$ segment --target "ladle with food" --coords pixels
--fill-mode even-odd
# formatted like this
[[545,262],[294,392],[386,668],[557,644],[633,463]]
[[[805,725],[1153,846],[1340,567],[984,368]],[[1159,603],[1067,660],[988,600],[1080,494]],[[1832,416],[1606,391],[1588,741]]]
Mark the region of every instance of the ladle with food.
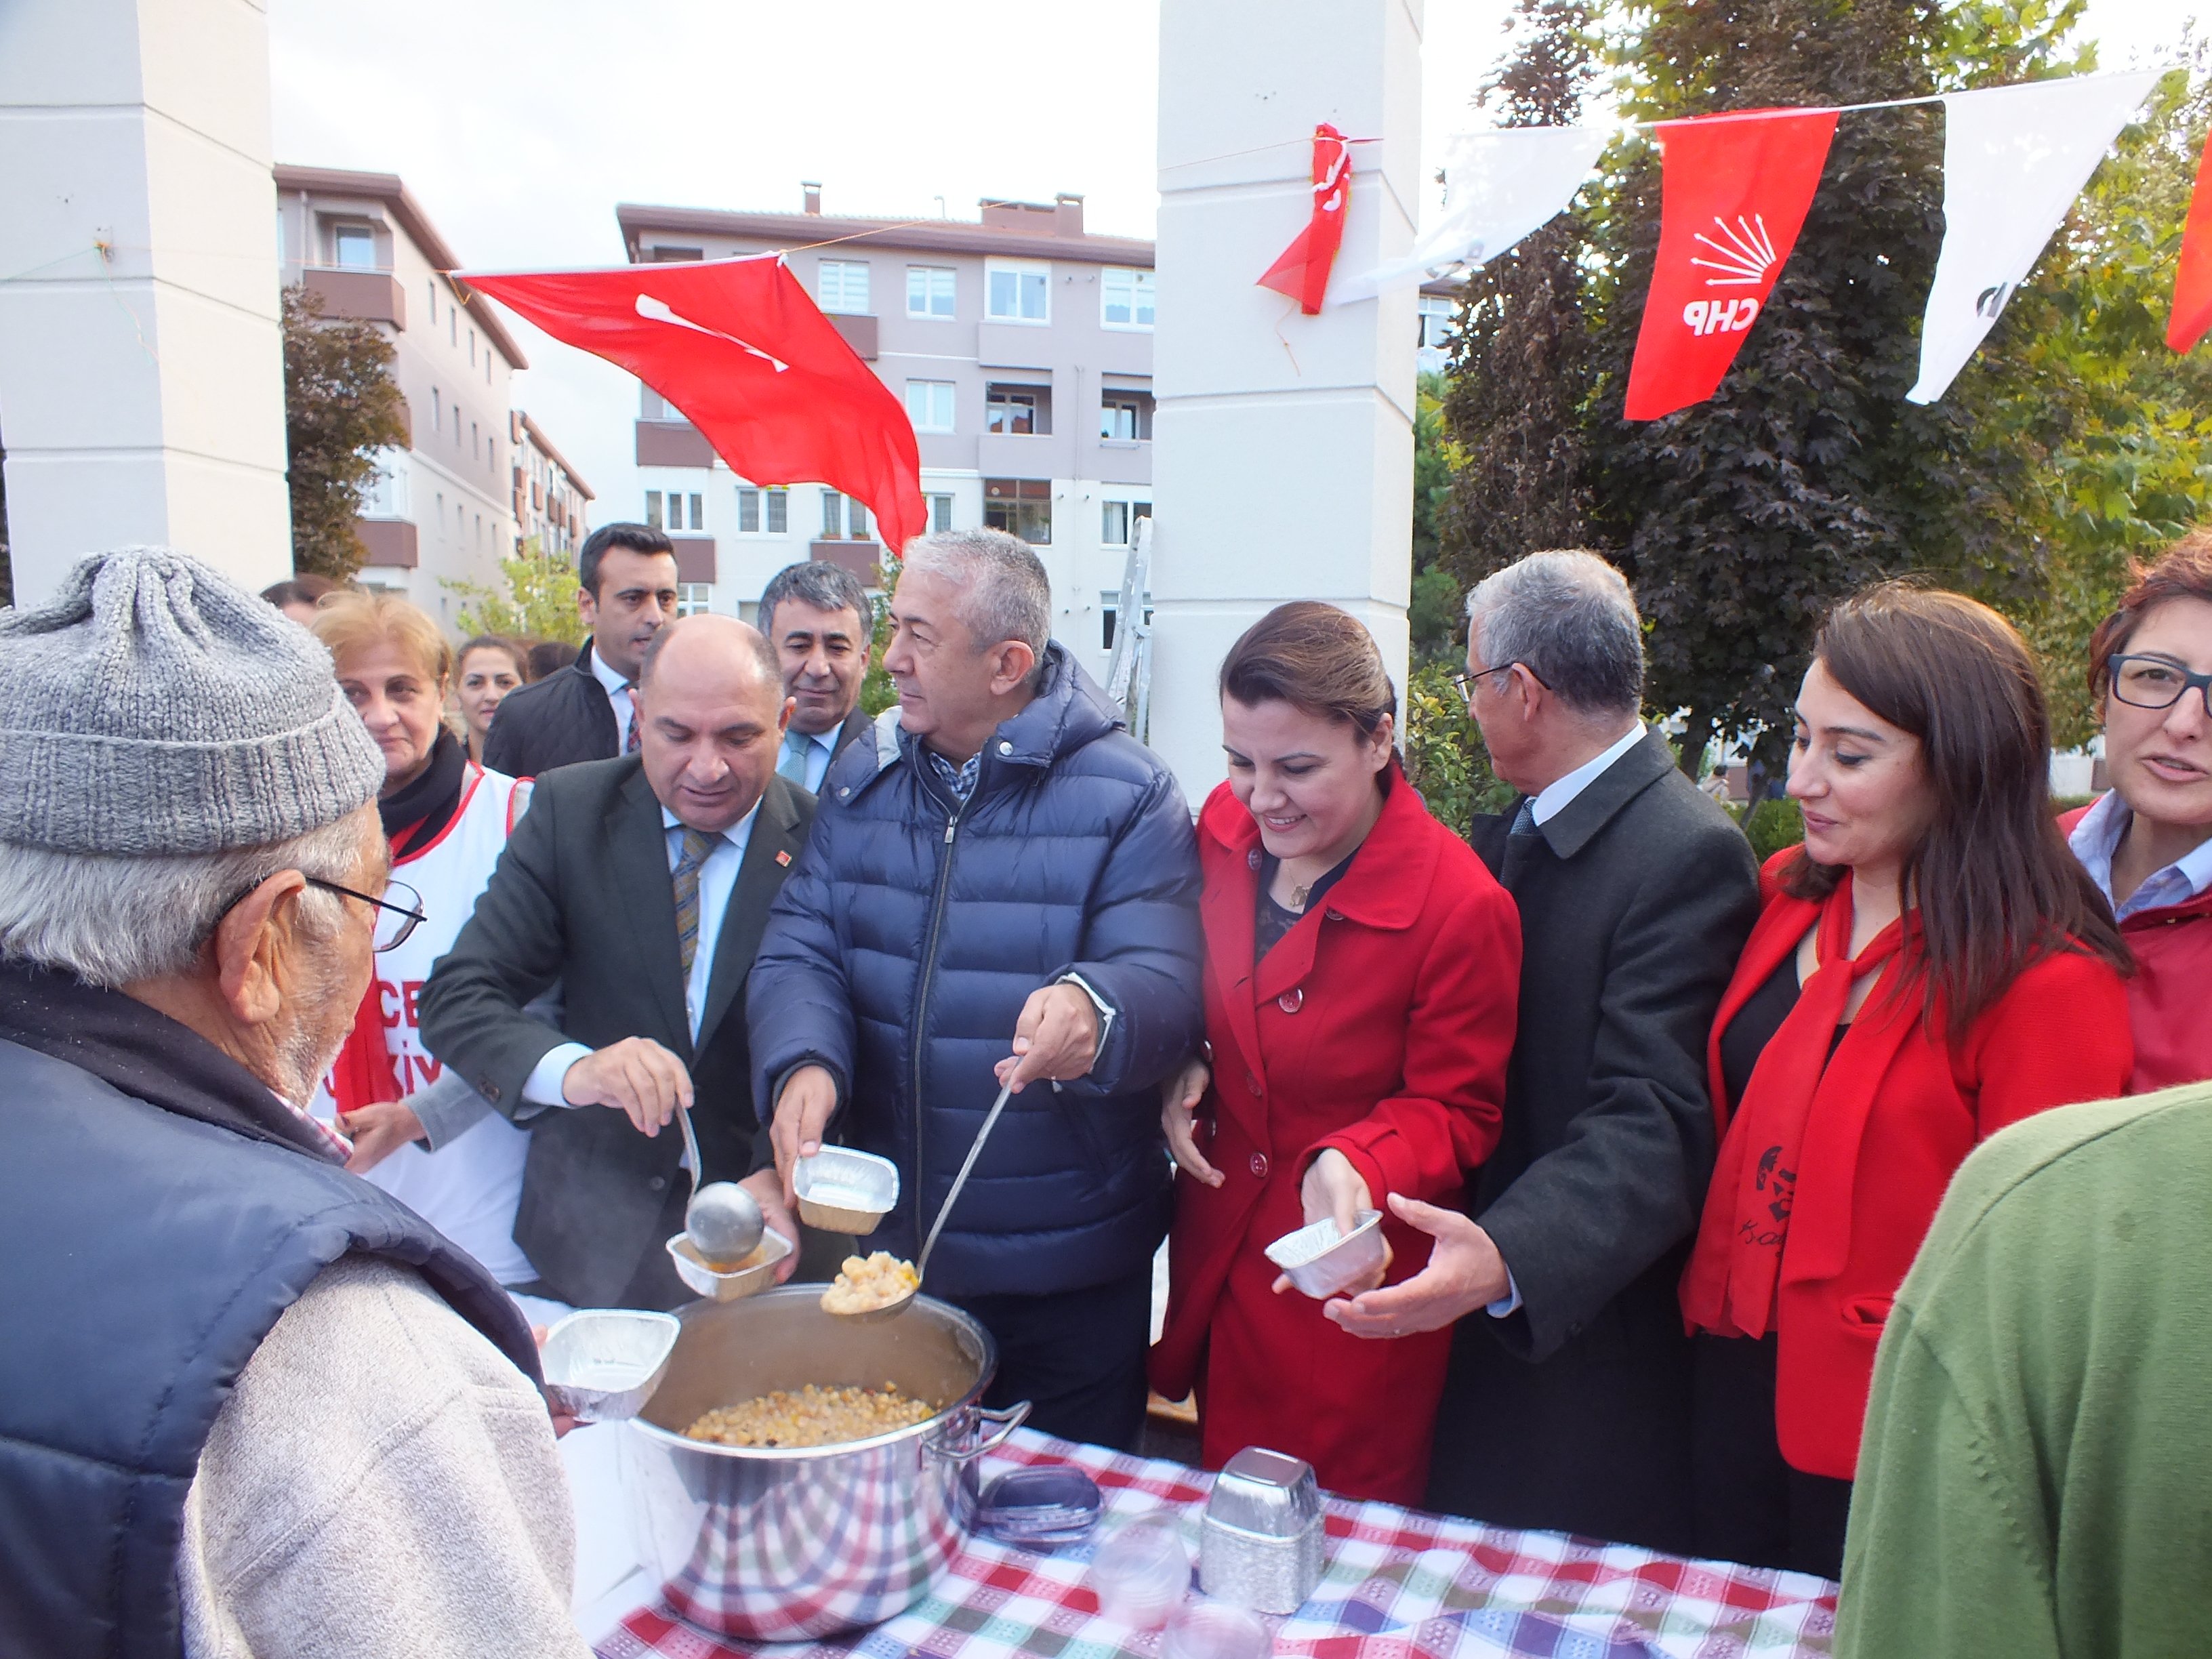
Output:
[[872,1322],[895,1317],[912,1305],[921,1289],[934,1246],[976,1163],[983,1147],[1014,1091],[1011,1080],[1001,1090],[977,1133],[933,1221],[915,1265],[911,1267],[883,1251],[866,1258],[850,1257],[821,1299],[823,1310],[852,1320]]

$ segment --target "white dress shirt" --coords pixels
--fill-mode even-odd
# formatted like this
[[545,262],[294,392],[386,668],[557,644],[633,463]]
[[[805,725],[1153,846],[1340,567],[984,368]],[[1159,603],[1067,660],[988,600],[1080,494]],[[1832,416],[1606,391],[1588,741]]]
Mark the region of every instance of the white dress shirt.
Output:
[[[1591,760],[1550,784],[1528,802],[1533,821],[1541,825],[1562,811],[1589,786],[1638,744],[1645,734],[1645,727],[1639,719],[1626,733]],[[1503,1318],[1517,1310],[1522,1303],[1509,1266],[1507,1294],[1485,1308],[1492,1317]]]
[[617,754],[627,752],[630,725],[635,717],[634,702],[629,682],[605,662],[594,645],[590,659],[591,672],[608,694],[616,717]]
[[799,782],[811,793],[818,794],[835,752],[837,738],[843,726],[842,722],[823,733],[799,734],[805,741],[805,775]]
[[[758,811],[758,803],[744,818],[723,833],[699,869],[700,921],[694,957],[685,990],[688,1025],[696,1048],[720,931]],[[570,1105],[562,1091],[568,1067],[594,1052],[584,1044],[565,1042],[548,1052],[533,1069],[524,1086],[524,1098],[544,1105]],[[671,877],[682,855],[684,827],[672,811],[662,806],[664,835]]]
[[2112,860],[2132,820],[2132,811],[2112,790],[2101,796],[2076,823],[2069,837],[2069,848],[2113,907],[2117,919],[2123,920],[2142,910],[2182,903],[2212,886],[2212,840],[2204,841],[2187,854],[2150,875],[2122,902],[2113,900]]
[[1626,733],[1595,757],[1546,787],[1529,802],[1534,822],[1542,824],[1565,810],[1580,793],[1639,743],[1646,732],[1639,719]]

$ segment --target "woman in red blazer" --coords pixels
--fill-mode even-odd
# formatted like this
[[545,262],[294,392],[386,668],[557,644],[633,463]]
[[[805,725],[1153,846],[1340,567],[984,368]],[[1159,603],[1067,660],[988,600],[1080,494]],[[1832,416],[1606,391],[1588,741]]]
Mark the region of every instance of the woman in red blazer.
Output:
[[[1382,1206],[1389,1191],[1446,1206],[1495,1146],[1517,1000],[1521,942],[1515,906],[1468,846],[1433,820],[1399,768],[1392,744],[1395,695],[1376,646],[1355,618],[1328,605],[1281,605],[1248,631],[1225,659],[1219,680],[1230,778],[1206,802],[1199,820],[1209,1056],[1168,1083],[1163,1115],[1180,1167],[1166,1327],[1151,1359],[1153,1386],[1171,1399],[1197,1389],[1204,1464],[1213,1468],[1249,1444],[1306,1458],[1324,1486],[1349,1496],[1413,1504],[1420,1498],[1449,1347],[1449,1328],[1383,1344],[1351,1337],[1279,1275],[1263,1249],[1309,1222]],[[1387,1217],[1391,1283],[1419,1270],[1429,1237]]]
[[2123,1093],[2131,1066],[2123,947],[2108,908],[2067,848],[2048,810],[2048,723],[2033,663],[2014,630],[1990,609],[1956,595],[1887,584],[1839,605],[1823,626],[1799,696],[1787,791],[1803,808],[1806,842],[1768,861],[1765,907],[1717,1012],[1708,1055],[1720,1147],[1681,1298],[1697,1346],[1693,1388],[1693,1495],[1700,1554],[1839,1577],[1845,1516],[1876,1345],[1890,1306],[1953,1173],[1976,1144],[2003,1126],[2050,1107]]
[[2136,1064],[2130,1091],[2142,1093],[2212,1077],[2212,530],[2198,530],[2180,539],[2136,580],[2089,642],[2089,683],[2100,704],[2110,792],[2060,821],[2073,850],[2113,907],[2137,969],[2128,987]]

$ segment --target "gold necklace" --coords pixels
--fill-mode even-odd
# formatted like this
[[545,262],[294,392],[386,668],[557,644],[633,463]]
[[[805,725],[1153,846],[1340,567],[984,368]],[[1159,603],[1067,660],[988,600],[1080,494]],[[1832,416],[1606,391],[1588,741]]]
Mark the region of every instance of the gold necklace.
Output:
[[1291,911],[1302,913],[1306,907],[1310,890],[1310,884],[1293,886],[1287,907]]

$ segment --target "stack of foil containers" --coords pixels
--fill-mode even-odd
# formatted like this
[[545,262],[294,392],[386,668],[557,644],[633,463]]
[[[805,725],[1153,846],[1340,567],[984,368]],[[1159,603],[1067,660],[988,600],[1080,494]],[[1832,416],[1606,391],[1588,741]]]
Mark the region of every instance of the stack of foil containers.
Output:
[[1317,1585],[1323,1570],[1323,1522],[1320,1495],[1312,1468],[1303,1461],[1255,1446],[1237,1453],[1217,1475],[1203,1517],[1200,1565],[1200,1584],[1204,1593],[1264,1613],[1286,1614],[1296,1612]]

